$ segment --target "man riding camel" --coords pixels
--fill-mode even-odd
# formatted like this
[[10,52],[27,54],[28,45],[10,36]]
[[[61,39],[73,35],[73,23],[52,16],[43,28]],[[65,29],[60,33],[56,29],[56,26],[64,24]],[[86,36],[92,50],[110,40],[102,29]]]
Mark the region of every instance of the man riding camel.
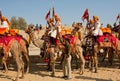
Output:
[[9,18],[7,18],[4,16],[2,16],[2,12],[0,10],[0,20],[1,24],[0,22],[0,28],[7,28],[9,31],[10,27],[10,23],[8,19]]
[[94,25],[94,29],[93,34],[95,36],[99,36],[103,35],[101,28],[100,30],[101,24],[99,20],[98,16],[93,16]]
[[10,28],[10,23],[8,19],[9,18],[7,18],[4,16],[2,16],[2,12],[0,10],[0,30],[1,30],[0,34],[4,34],[9,32],[7,31],[12,28]]

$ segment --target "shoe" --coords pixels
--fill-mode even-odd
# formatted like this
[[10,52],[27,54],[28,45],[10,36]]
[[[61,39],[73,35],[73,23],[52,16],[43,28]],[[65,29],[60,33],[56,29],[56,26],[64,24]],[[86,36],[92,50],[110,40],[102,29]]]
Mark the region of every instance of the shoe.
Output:
[[64,76],[61,78],[67,78],[69,76]]
[[70,80],[72,78],[67,78],[69,77],[65,78],[65,80]]

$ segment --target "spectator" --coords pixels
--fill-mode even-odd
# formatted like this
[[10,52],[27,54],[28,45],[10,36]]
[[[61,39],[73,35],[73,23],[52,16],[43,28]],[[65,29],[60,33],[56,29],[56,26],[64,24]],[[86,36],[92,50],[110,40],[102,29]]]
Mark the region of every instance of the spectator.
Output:
[[41,30],[42,29],[42,25],[40,23],[39,29]]

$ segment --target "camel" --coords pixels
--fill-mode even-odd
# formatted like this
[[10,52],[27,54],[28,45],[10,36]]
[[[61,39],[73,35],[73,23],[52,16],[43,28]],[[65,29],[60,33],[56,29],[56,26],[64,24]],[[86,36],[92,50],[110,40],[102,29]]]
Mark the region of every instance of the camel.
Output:
[[[85,64],[85,60],[83,54],[83,47],[82,49],[83,41],[85,40],[83,40],[85,36],[84,34],[85,30],[85,27],[81,24],[83,23],[77,22],[73,22],[75,23],[71,25],[74,27],[74,28],[71,33],[72,35],[76,37],[76,39],[75,43],[76,41],[75,45],[74,49],[75,47],[74,52],[76,54],[72,54],[76,56],[77,56],[81,63],[80,62],[81,65],[80,70],[80,74],[83,74],[84,72]],[[73,55],[73,57],[74,57],[74,56]]]
[[[114,27],[112,29],[113,34],[114,33],[116,38],[118,38],[117,43],[118,41],[117,45],[118,44],[116,48],[117,48],[115,53],[118,55],[119,62],[120,64],[120,44],[119,46],[120,42],[120,22],[118,25],[115,23],[114,22]],[[120,69],[120,65],[119,63],[119,67]]]
[[[94,45],[95,45],[94,42],[95,42],[94,37],[91,34],[86,36],[86,37],[84,38],[84,47],[85,47],[85,53],[86,53],[85,58],[87,54],[87,60],[88,60],[89,67],[91,71],[92,71],[94,72],[97,73],[97,69],[98,69],[98,58],[97,58],[97,53],[95,52]],[[94,69],[95,66],[95,69]],[[95,70],[95,71],[94,71]]]
[[[43,32],[43,35],[39,35],[40,33],[41,34],[41,31],[39,31],[39,34],[38,34],[38,31],[37,31],[31,26],[29,27],[28,28],[25,32],[28,33],[28,34],[30,38],[30,39],[35,46],[41,49],[40,50],[42,53],[43,51],[47,53],[49,53],[50,57],[49,55],[50,59],[50,62],[48,62],[48,68],[51,68],[52,70],[52,76],[55,76],[55,61],[57,58],[57,54],[56,54],[58,51],[58,49],[51,48],[47,48],[49,47],[49,42],[46,41],[46,39],[50,38],[46,36],[46,35],[48,31],[46,30],[44,34]],[[54,52],[57,51],[56,53]],[[57,47],[56,46],[56,48],[57,48]]]
[[20,51],[20,45],[17,40],[13,39],[11,39],[11,43],[9,47],[9,51],[8,52],[4,52],[6,51],[3,45],[6,43],[1,44],[3,43],[1,43],[0,52],[0,54],[3,54],[3,58],[2,61],[5,66],[5,71],[7,72],[8,71],[6,61],[8,58],[8,54],[10,51],[17,65],[17,76],[15,80],[16,81],[18,81],[20,72],[22,72],[22,78],[24,78],[24,64],[22,59],[22,55]]
[[[26,72],[25,70],[26,75],[28,72],[29,74],[29,50],[28,49],[29,45],[26,39],[20,36],[12,36],[12,38],[17,40],[19,42],[20,46],[20,51],[22,55],[23,60],[24,60]],[[7,72],[9,71],[5,69],[6,74]],[[3,69],[5,67],[3,64]],[[9,58],[9,55],[8,56]]]

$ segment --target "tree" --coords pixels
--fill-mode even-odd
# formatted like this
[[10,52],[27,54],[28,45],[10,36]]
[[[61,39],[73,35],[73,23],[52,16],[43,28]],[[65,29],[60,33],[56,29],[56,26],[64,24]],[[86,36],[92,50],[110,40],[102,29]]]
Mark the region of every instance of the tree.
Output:
[[10,21],[11,23],[11,28],[20,29],[25,30],[27,26],[27,23],[24,18],[20,17],[19,16],[17,20],[15,16],[13,16]]
[[10,21],[11,25],[11,28],[15,28],[18,29],[18,22],[15,16],[13,16]]
[[27,24],[24,18],[20,17],[18,19],[18,23],[19,29],[25,30],[27,26]]

